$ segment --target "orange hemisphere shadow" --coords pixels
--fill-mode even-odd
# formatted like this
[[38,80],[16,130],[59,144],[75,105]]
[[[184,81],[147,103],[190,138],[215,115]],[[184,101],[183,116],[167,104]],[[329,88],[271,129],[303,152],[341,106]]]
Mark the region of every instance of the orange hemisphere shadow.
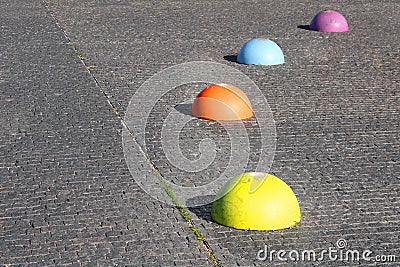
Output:
[[211,120],[240,120],[252,117],[253,113],[251,103],[246,94],[238,88],[230,84],[213,84],[206,88],[198,94],[192,106],[192,115],[196,117]]

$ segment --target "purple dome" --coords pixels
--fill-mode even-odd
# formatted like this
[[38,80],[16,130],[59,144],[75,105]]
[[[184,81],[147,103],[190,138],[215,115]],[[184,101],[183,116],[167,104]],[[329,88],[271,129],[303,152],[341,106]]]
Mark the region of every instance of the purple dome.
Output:
[[323,32],[347,32],[348,30],[348,24],[344,16],[338,12],[333,10],[327,10],[319,13],[314,17],[310,25],[310,29],[313,30]]

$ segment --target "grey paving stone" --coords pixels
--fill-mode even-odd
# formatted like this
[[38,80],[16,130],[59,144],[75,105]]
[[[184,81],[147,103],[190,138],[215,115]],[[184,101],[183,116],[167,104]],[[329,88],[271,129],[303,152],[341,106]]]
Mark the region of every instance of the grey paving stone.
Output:
[[[347,240],[349,247],[361,250],[370,249],[376,254],[398,254],[399,240],[399,124],[398,97],[400,56],[399,36],[400,16],[397,1],[331,1],[285,1],[272,2],[260,1],[134,1],[50,1],[49,5],[62,26],[84,56],[88,64],[97,66],[93,73],[119,111],[123,114],[133,94],[141,84],[157,72],[178,63],[196,60],[209,60],[233,66],[247,75],[261,88],[273,112],[277,130],[277,148],[271,171],[290,185],[297,195],[302,209],[303,218],[298,228],[271,232],[240,231],[218,225],[209,217],[210,205],[191,209],[195,222],[219,257],[228,266],[257,266],[262,265],[293,266],[293,262],[272,261],[272,263],[257,261],[256,252],[267,244],[269,248],[290,250],[327,249],[334,246],[339,238]],[[121,164],[117,140],[112,147],[103,145],[104,153],[113,153],[114,159],[94,158],[99,145],[93,138],[109,140],[103,129],[113,125],[113,136],[120,134],[120,127],[105,110],[106,106],[101,100],[89,101],[95,95],[89,95],[75,104],[84,111],[87,102],[99,104],[93,110],[101,110],[104,114],[95,116],[81,112],[69,122],[74,112],[57,114],[57,120],[36,109],[35,116],[10,116],[17,112],[10,107],[2,125],[11,125],[3,131],[14,136],[4,141],[6,153],[23,155],[10,162],[1,160],[8,177],[22,177],[26,172],[40,182],[42,166],[56,177],[58,173],[52,170],[58,162],[82,180],[76,183],[74,179],[51,180],[38,186],[36,181],[25,185],[23,197],[27,199],[40,192],[49,214],[64,209],[69,211],[55,219],[61,230],[57,237],[58,244],[64,240],[70,224],[80,217],[87,224],[84,211],[75,209],[74,203],[85,191],[82,187],[88,177],[94,185],[94,197],[99,195],[111,203],[116,197],[109,193],[117,189],[119,198],[107,216],[118,220],[119,215],[132,209],[134,205],[124,207],[127,199],[136,199],[141,193],[127,173],[116,169],[101,184],[99,180],[113,164]],[[148,155],[167,178],[176,183],[185,183],[182,171],[171,166],[160,148],[159,125],[174,105],[182,99],[195,96],[197,86],[180,88],[160,100],[149,121],[146,136],[151,144]],[[201,121],[182,131],[181,144],[188,158],[196,158],[200,140],[207,134],[215,139],[222,151],[213,166],[188,183],[196,186],[207,181],[226,165],[225,155],[229,148],[219,125]],[[246,40],[256,36],[270,37],[281,46],[287,59],[285,64],[272,67],[246,66],[223,59],[235,54]],[[350,32],[342,34],[324,34],[305,30],[297,27],[309,23],[316,13],[327,8],[339,10],[349,20]],[[32,212],[16,201],[8,216],[20,216],[20,223],[32,236],[34,231],[25,217]],[[125,224],[115,226],[108,219],[99,230],[103,242],[113,243],[113,228],[124,229]],[[68,126],[66,134],[42,131],[35,145],[29,134],[33,129]],[[28,144],[58,155],[49,159],[14,141],[17,137],[27,139]],[[301,262],[297,266],[348,266],[349,262],[333,261]],[[162,252],[149,258],[142,254],[137,257],[151,267],[164,260]],[[28,106],[32,101],[40,107],[47,104],[42,99],[50,96],[37,97],[19,92]],[[147,209],[141,209],[126,226],[132,227],[147,213]],[[248,127],[250,138],[257,148],[257,123]],[[84,208],[96,215],[103,209],[96,204],[86,202]],[[51,190],[59,189],[63,180],[72,190],[59,195]],[[353,265],[368,266],[382,265],[393,266],[391,262],[363,262]],[[93,156],[90,160],[74,160],[74,154],[87,153]],[[58,94],[57,105],[67,109],[71,104]],[[12,226],[3,226],[5,236],[15,236]],[[80,138],[72,138],[68,133],[78,128]],[[99,135],[94,137],[86,132],[88,125]],[[122,177],[130,182],[115,184],[111,182]],[[257,159],[256,152],[249,164],[249,169]],[[20,199],[20,194],[11,194],[10,199]],[[77,120],[85,121],[80,127],[76,127]],[[170,262],[179,266],[179,257]],[[149,197],[144,196],[144,203],[151,203]],[[150,239],[151,233],[139,232]],[[9,185],[20,186],[9,179]],[[76,146],[77,139],[86,141]],[[51,88],[55,81],[46,81]],[[55,51],[45,51],[54,57]],[[198,265],[194,258],[189,264]],[[8,95],[3,101],[12,101]],[[54,217],[50,216],[47,221],[52,222]],[[37,44],[39,51],[44,47]]]
[[160,266],[173,266],[175,260],[182,260],[178,255],[187,254],[186,264],[198,261],[207,263],[208,254],[203,250],[196,249],[199,243],[179,213],[171,207],[162,204],[149,197],[134,182],[125,163],[121,143],[121,124],[102,94],[71,48],[41,1],[3,1],[1,5],[0,84],[2,95],[0,102],[2,115],[0,119],[0,230],[0,266],[92,265],[105,266],[120,265],[139,266],[143,265]]

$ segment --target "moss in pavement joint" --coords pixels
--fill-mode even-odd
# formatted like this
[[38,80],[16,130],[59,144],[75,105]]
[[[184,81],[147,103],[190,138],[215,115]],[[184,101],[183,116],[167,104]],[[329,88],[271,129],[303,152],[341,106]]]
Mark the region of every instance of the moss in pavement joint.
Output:
[[[163,185],[165,192],[172,198],[173,202],[181,215],[189,225],[189,227],[193,232],[197,238],[203,245],[207,250],[210,259],[216,267],[222,267],[223,265],[222,261],[218,259],[216,255],[205,239],[202,233],[196,226],[193,222],[187,208],[181,204],[179,200],[176,195],[172,189],[167,183],[160,172],[148,158],[152,171],[155,173],[159,180]],[[88,71],[92,70],[96,68],[96,66],[89,66],[84,62],[84,58],[81,52],[76,48],[76,43],[72,42],[67,43],[72,47],[75,53],[82,61],[85,67]],[[108,99],[108,101],[117,117],[127,126],[124,120],[120,115],[115,105]],[[96,78],[92,75],[95,80],[97,85],[102,93],[103,93],[107,99],[109,97],[107,95],[101,87]],[[135,135],[127,128],[132,138],[136,141]],[[70,40],[68,36],[65,33],[65,37]],[[59,26],[62,30],[60,24]],[[46,6],[48,8],[47,3]],[[0,186],[0,190],[2,189]]]

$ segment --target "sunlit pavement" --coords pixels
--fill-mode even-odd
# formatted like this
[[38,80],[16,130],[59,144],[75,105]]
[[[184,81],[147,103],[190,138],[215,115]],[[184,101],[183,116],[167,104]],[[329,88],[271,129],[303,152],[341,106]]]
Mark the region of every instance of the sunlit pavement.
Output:
[[[211,205],[189,208],[189,215],[220,263],[226,266],[290,266],[297,265],[346,266],[350,264],[395,266],[394,260],[400,261],[399,246],[400,198],[399,141],[400,13],[397,1],[342,1],[336,4],[329,1],[216,1],[7,1],[1,3],[0,66],[1,109],[0,126],[0,264],[5,266],[34,265],[212,266],[216,262],[177,209],[154,199],[139,187],[126,165],[122,143],[122,118],[135,91],[154,74],[176,64],[199,60],[217,62],[236,68],[251,78],[267,99],[275,120],[277,141],[275,157],[270,171],[291,186],[299,201],[302,213],[302,221],[294,228],[269,232],[236,230],[215,223],[210,216]],[[179,88],[162,98],[154,109],[146,130],[149,151],[147,155],[166,179],[178,184],[184,180],[185,174],[176,169],[163,154],[159,131],[170,107],[193,98],[203,88],[199,84]],[[234,59],[241,46],[252,37],[270,38],[280,46],[285,56],[285,64],[265,67],[238,64]],[[217,139],[221,153],[229,152],[228,142],[219,139],[215,124],[203,122],[183,129],[180,137],[185,155],[198,151],[198,143],[206,136]],[[348,33],[320,33],[306,29],[314,15],[324,9],[335,9],[345,16],[349,24]],[[225,167],[229,158],[223,153],[209,169],[198,174],[194,182],[208,182]],[[258,140],[257,131],[250,131],[249,140]]]

